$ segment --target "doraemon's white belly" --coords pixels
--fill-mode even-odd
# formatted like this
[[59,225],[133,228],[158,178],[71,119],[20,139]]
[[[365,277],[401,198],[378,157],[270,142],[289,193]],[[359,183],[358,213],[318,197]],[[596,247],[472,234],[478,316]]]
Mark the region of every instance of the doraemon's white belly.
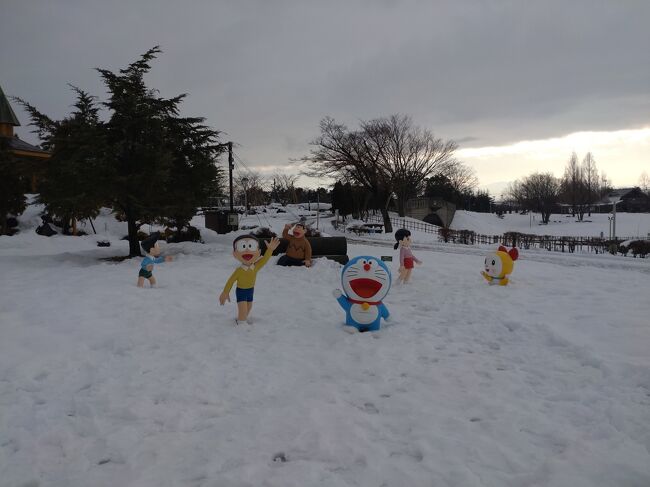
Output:
[[371,305],[367,310],[363,310],[362,305],[354,303],[351,308],[350,311],[351,316],[355,322],[362,324],[369,324],[374,322],[378,318],[379,314],[379,310],[377,306]]

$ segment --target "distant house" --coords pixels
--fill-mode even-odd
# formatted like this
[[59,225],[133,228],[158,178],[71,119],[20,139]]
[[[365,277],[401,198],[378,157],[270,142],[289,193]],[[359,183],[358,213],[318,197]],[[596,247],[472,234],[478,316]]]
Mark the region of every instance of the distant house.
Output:
[[26,180],[27,179],[32,192],[37,192],[38,181],[42,176],[45,170],[45,161],[51,157],[50,153],[41,149],[22,140],[18,136],[14,134],[14,127],[20,124],[0,86],[0,137],[6,141],[9,150],[15,157]]
[[642,191],[639,187],[633,187],[629,188],[623,188],[614,190],[607,194],[600,202],[595,205],[599,212],[611,212],[613,208],[613,201],[617,201],[616,206],[616,211],[631,212],[650,212],[650,196]]

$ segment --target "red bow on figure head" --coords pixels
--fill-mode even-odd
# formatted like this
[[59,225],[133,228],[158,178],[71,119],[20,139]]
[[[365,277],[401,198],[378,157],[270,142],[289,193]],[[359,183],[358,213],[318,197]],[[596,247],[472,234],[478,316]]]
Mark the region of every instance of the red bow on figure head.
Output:
[[518,259],[518,252],[517,248],[513,247],[513,248],[509,250],[505,247],[501,245],[498,249],[498,251],[504,252],[508,254],[514,262]]

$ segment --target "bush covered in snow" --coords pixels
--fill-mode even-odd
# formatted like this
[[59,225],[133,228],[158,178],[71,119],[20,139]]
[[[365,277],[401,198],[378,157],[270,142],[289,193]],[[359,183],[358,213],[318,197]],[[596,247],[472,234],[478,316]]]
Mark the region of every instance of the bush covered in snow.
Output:
[[267,227],[262,227],[257,230],[256,231],[251,233],[253,235],[258,238],[270,238],[277,237],[277,234]]

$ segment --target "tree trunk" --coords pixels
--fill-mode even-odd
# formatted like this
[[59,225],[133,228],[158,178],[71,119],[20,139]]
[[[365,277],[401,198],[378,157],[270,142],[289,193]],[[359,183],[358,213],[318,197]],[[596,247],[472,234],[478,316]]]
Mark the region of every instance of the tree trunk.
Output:
[[70,235],[70,219],[67,215],[61,220],[62,226],[62,234],[66,235]]
[[125,214],[128,224],[129,255],[129,257],[137,257],[141,256],[140,250],[140,246],[137,235],[138,228],[134,217],[131,211],[127,210]]
[[382,207],[381,209],[381,213],[383,218],[384,224],[384,232],[387,233],[393,233],[393,230],[389,214],[387,208]]
[[72,234],[73,236],[77,236],[78,231],[77,228],[77,219],[74,217],[72,217]]
[[384,229],[385,233],[393,233],[392,223],[391,222],[388,210],[389,204],[390,206],[391,197],[390,194],[387,198],[385,205],[381,208],[381,212],[384,222]]
[[401,217],[405,217],[405,201],[404,197],[399,197],[397,201],[397,203],[398,215]]

